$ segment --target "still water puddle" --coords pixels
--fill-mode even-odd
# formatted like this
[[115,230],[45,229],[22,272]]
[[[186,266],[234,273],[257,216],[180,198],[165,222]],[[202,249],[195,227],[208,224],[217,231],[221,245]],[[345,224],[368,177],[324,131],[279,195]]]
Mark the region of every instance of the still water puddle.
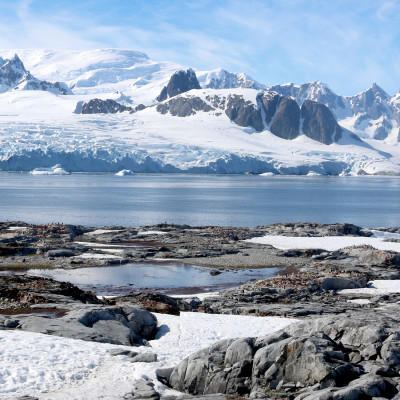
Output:
[[235,270],[221,270],[221,274],[214,276],[210,275],[210,268],[180,263],[162,263],[156,264],[140,263],[138,264],[128,264],[119,266],[101,267],[94,267],[68,270],[62,269],[31,269],[25,272],[32,276],[39,276],[72,283],[84,290],[90,290],[101,296],[110,295],[119,295],[142,291],[155,291],[168,294],[189,294],[216,291],[239,285],[253,280],[269,278],[277,275],[278,268],[247,269]]

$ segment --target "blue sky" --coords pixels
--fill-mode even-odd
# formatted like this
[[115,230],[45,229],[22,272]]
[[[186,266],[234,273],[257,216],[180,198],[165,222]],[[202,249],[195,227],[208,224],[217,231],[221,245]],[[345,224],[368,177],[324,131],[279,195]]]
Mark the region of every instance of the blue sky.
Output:
[[133,49],[145,52],[154,60],[167,60],[200,69],[224,68],[230,71],[245,72],[260,82],[268,85],[290,82],[301,83],[316,80],[324,81],[337,93],[351,95],[364,90],[376,82],[392,95],[400,89],[400,0],[237,0],[199,0],[195,1],[163,0],[68,0],[2,0],[0,14],[0,48],[86,49],[112,47]]

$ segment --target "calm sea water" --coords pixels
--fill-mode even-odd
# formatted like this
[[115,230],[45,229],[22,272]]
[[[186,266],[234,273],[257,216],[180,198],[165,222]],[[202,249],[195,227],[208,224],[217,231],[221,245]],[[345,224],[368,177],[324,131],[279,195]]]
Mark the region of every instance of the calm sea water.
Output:
[[188,175],[146,174],[122,177],[112,175],[80,174],[65,176],[34,176],[27,174],[16,174],[0,173],[0,221],[17,220],[32,223],[59,222],[91,226],[114,225],[146,225],[163,222],[196,225],[215,225],[254,226],[279,222],[317,222],[324,223],[347,222],[366,227],[391,226],[400,226],[400,177],[319,177],[282,176],[267,177],[239,175]]

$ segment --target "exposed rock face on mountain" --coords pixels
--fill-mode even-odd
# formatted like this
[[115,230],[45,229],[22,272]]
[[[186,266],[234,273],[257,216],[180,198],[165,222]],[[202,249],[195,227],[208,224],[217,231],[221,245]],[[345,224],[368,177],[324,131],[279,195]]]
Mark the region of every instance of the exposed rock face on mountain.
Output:
[[308,137],[326,144],[330,144],[338,141],[341,137],[342,130],[329,110],[325,105],[309,100],[305,100],[301,108],[301,116],[303,120],[302,130]]
[[357,95],[348,98],[354,115],[359,115],[355,123],[355,127],[361,130],[369,126],[374,126],[374,131],[373,138],[380,140],[387,138],[393,127],[393,110],[390,106],[390,96],[381,88],[375,83],[374,83],[371,88]]
[[73,94],[67,86],[67,85],[61,82],[52,83],[45,81],[38,80],[27,71],[16,53],[13,58],[9,60],[4,60],[0,57],[0,93],[12,90],[38,90],[49,91],[58,94],[66,95],[67,94]]
[[253,79],[249,76],[243,73],[232,73],[227,71],[223,69],[217,69],[203,73],[197,73],[198,80],[202,88],[222,89],[237,88],[250,88],[258,90],[264,89],[266,87]]
[[271,124],[270,123],[283,97],[279,95],[274,92],[267,92],[264,94],[260,94],[262,95],[258,97],[258,101],[262,100],[261,101],[265,111],[265,120],[267,124]]
[[353,123],[352,127],[361,134],[366,132],[366,135],[378,140],[383,140],[388,138],[392,131],[396,123],[400,125],[400,116],[398,102],[395,95],[392,99],[384,90],[374,83],[371,88],[354,96],[349,97],[336,95],[326,84],[317,81],[306,83],[299,86],[292,83],[281,85],[275,85],[268,88],[268,90],[274,91],[280,95],[293,97],[300,106],[307,100],[311,100],[325,105],[336,116],[337,120],[341,120],[350,117],[356,116]]
[[370,399],[374,397],[392,398],[398,393],[399,387],[398,373],[400,369],[400,332],[398,315],[389,310],[378,313],[355,313],[339,319],[334,317],[315,319],[293,325],[267,337],[234,339],[221,341],[190,356],[175,367],[169,379],[169,384],[175,389],[196,395],[219,393],[254,398],[274,398],[282,392],[298,399],[352,399],[361,398]]
[[119,113],[127,111],[131,113],[135,111],[133,108],[122,105],[115,101],[110,99],[105,100],[97,99],[93,99],[86,103],[82,104],[81,109],[81,114],[94,114],[101,113],[112,114]]
[[292,99],[288,97],[281,98],[281,100],[277,109],[270,127],[271,132],[276,135],[284,139],[292,139],[296,138],[299,134],[300,122],[300,109],[296,102]]
[[373,119],[378,119],[384,114],[388,114],[389,110],[387,104],[387,102],[390,98],[388,94],[381,88],[375,83],[374,83],[371,88],[357,95],[348,98],[350,102],[354,114],[368,114],[369,117]]
[[163,114],[169,113],[174,116],[185,117],[196,114],[197,110],[198,111],[208,112],[214,109],[200,98],[193,96],[188,97],[176,97],[165,103],[157,104],[157,111]]
[[273,91],[285,97],[289,96],[294,98],[301,107],[305,100],[312,100],[326,105],[338,118],[351,115],[350,107],[347,100],[342,96],[336,94],[325,84],[318,81],[306,83],[299,86],[292,83],[281,85],[275,85],[267,88],[268,90]]
[[174,116],[185,117],[194,115],[198,112],[207,112],[220,110],[225,112],[226,116],[236,125],[244,127],[251,127],[257,131],[268,129],[274,134],[284,139],[291,140],[299,136],[300,132],[300,116],[303,120],[302,133],[317,141],[326,144],[330,144],[340,139],[342,130],[328,108],[322,104],[307,100],[303,103],[301,110],[296,101],[289,97],[284,97],[272,92],[259,92],[254,101],[246,99],[243,95],[235,94],[230,94],[226,96],[221,96],[220,91],[213,95],[208,94],[204,97],[190,96],[186,95],[174,97],[168,101],[158,104],[156,110],[162,114],[169,113]]
[[253,127],[256,131],[262,131],[264,128],[260,110],[258,109],[256,105],[249,101],[244,100],[242,96],[234,95],[229,95],[227,101],[225,112],[228,117],[233,122],[240,126],[246,127],[249,126]]
[[157,101],[162,101],[193,89],[199,89],[201,88],[195,73],[191,68],[186,71],[177,71],[170,79],[168,85],[163,88],[160,94],[157,98]]

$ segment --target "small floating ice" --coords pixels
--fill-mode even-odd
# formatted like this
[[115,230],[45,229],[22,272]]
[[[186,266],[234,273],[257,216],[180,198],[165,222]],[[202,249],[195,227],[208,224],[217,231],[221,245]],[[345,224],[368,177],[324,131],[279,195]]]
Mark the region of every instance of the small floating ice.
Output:
[[259,174],[259,176],[275,176],[275,173],[271,172],[267,172]]
[[33,175],[70,175],[70,173],[65,170],[60,164],[57,164],[52,167],[48,168],[41,167],[43,168],[36,168],[30,172]]
[[114,175],[117,176],[130,176],[134,175],[134,172],[130,170],[126,169],[122,169],[124,170],[121,170]]
[[323,175],[314,171],[310,171],[306,176],[321,176]]

